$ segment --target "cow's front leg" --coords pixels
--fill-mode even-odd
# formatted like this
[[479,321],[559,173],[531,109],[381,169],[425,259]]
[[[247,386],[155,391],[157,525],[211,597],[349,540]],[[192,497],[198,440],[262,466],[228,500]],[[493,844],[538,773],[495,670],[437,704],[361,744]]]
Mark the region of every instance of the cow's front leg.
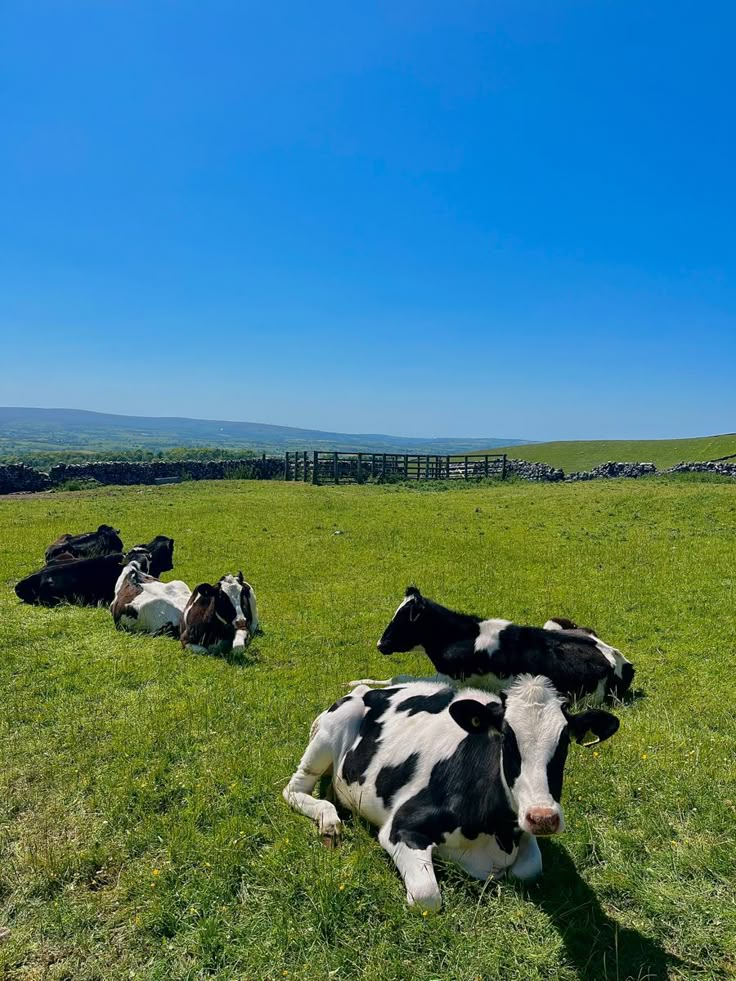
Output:
[[338,843],[342,827],[335,805],[330,800],[316,799],[312,795],[318,779],[333,767],[333,751],[330,739],[318,729],[302,757],[298,768],[283,791],[283,796],[292,808],[316,822],[325,845],[332,846]]
[[527,832],[523,832],[520,839],[517,856],[509,871],[515,878],[526,881],[538,878],[542,872],[542,857],[538,842],[535,837]]
[[390,855],[401,875],[406,888],[407,901],[409,905],[416,905],[423,909],[435,911],[440,909],[442,901],[433,866],[432,855],[435,845],[427,840],[426,846],[417,848],[410,847],[402,840],[390,841],[390,823],[383,826],[379,834],[379,842]]

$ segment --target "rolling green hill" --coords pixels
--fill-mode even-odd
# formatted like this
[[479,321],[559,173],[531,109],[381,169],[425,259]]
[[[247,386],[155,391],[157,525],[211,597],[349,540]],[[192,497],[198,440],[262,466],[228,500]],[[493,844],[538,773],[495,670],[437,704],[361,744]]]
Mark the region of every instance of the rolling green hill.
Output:
[[568,472],[586,470],[608,461],[637,462],[653,462],[661,469],[684,461],[691,462],[715,459],[736,453],[736,433],[715,436],[665,440],[616,440],[560,441],[493,448],[492,452],[505,452],[512,457],[559,467]]
[[418,438],[380,434],[350,434],[259,423],[172,417],[128,416],[64,408],[0,407],[0,456],[18,458],[46,453],[78,451],[99,458],[115,458],[116,452],[122,449],[166,450],[176,447],[208,447],[281,453],[286,450],[359,450],[368,452],[421,453],[440,453],[480,452],[488,446],[509,445],[519,441],[502,438]]

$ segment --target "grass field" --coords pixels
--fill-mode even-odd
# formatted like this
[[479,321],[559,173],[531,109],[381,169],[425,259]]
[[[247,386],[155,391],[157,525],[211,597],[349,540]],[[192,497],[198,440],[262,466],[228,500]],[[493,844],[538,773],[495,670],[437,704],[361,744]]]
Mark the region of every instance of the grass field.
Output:
[[[12,931],[0,950],[0,976],[9,979],[327,979],[502,981],[734,977],[736,972],[736,719],[733,684],[736,644],[736,493],[732,485],[658,479],[565,485],[464,486],[448,490],[231,482],[104,490],[0,501],[0,747],[0,925]],[[621,732],[595,750],[571,748],[564,799],[568,831],[557,840],[542,842],[546,873],[537,886],[478,884],[450,865],[439,868],[444,911],[426,918],[405,906],[403,884],[369,828],[352,819],[342,849],[326,852],[310,822],[288,810],[280,795],[306,743],[310,723],[352,677],[427,670],[420,655],[381,658],[374,644],[408,581],[452,606],[535,624],[560,613],[590,624],[635,661],[642,695],[620,710]],[[115,633],[106,609],[41,609],[19,605],[11,585],[40,560],[45,545],[63,531],[87,529],[104,520],[120,527],[128,544],[165,532],[177,538],[175,576],[193,583],[242,568],[257,590],[264,633],[240,662],[183,653],[176,642]]]
[[493,449],[489,452],[506,452],[510,457],[548,464],[571,472],[588,469],[609,461],[636,462],[653,462],[661,469],[683,462],[692,462],[716,459],[731,454],[736,454],[736,433],[699,438],[664,440],[616,440],[564,441],[530,444]]

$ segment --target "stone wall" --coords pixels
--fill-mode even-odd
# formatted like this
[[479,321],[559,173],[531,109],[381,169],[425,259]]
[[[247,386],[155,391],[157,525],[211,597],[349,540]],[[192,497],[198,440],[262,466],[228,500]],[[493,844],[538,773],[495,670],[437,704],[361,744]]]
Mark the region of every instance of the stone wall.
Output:
[[595,467],[588,471],[573,472],[565,476],[565,481],[585,481],[594,479],[629,478],[633,478],[655,474],[658,468],[652,463],[609,462]]
[[0,464],[0,495],[18,492],[28,492],[48,490],[52,485],[48,475],[23,464]]
[[[0,464],[0,495],[17,492],[32,492],[54,489],[72,481],[93,481],[107,485],[153,484],[160,478],[179,478],[185,480],[248,479],[280,479],[284,473],[284,459],[271,457],[218,461],[161,461],[139,462],[115,461],[74,464],[58,464],[45,473],[22,464]],[[597,479],[628,478],[652,475],[658,472],[653,463],[631,463],[609,462],[587,471],[576,472],[565,475],[564,471],[544,464],[515,459],[507,459],[507,475],[534,482],[584,481]],[[696,462],[678,464],[659,473],[711,473],[736,478],[736,462]],[[469,461],[469,474],[476,477],[483,476],[483,463]],[[450,477],[464,478],[464,463],[452,462]],[[341,467],[341,476],[349,478],[351,473]]]
[[697,462],[693,463],[681,463],[667,469],[664,473],[711,473],[736,478],[736,463],[714,462]]
[[563,470],[543,463],[533,462],[517,459],[507,459],[507,474],[515,476],[521,479],[536,482],[558,482],[563,480],[565,475]]
[[52,467],[47,474],[22,464],[14,465],[0,465],[0,494],[46,490],[56,488],[71,481],[93,481],[107,485],[128,485],[153,484],[159,478],[179,478],[184,480],[249,479],[273,479],[284,475],[284,462],[278,458],[247,458],[240,460],[208,461],[155,461],[145,462],[107,461],[78,464],[59,464]]
[[71,480],[94,480],[102,484],[130,485],[135,484],[151,484],[160,478],[178,477],[187,480],[207,480],[244,478],[249,479],[269,479],[283,475],[284,461],[277,458],[247,458],[240,460],[204,461],[165,461],[133,462],[117,461],[76,464],[57,464],[49,470],[49,479],[53,487]]

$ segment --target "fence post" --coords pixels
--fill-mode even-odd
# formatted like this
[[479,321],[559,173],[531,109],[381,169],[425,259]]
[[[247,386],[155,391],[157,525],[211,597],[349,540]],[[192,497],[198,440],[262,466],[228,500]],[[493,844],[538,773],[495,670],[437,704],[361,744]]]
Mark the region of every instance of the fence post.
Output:
[[488,455],[486,455],[484,461],[484,474],[487,479],[489,475],[489,459]]
[[502,480],[506,480],[507,469],[506,471],[507,463],[507,455],[503,453],[502,462]]
[[386,474],[387,453],[382,453],[382,480],[385,480]]
[[305,449],[303,452],[303,467],[304,465],[303,480],[304,482],[308,482],[309,478],[309,468],[308,453]]
[[290,480],[290,463],[289,459],[290,455],[288,450],[285,453],[285,463],[284,480],[286,481]]
[[339,483],[339,465],[338,452],[334,452],[333,455],[334,481],[335,485]]
[[467,482],[469,476],[468,473],[468,457],[467,454],[464,458],[464,478]]
[[319,455],[318,451],[313,451],[312,472],[312,484],[318,484],[318,459]]
[[362,459],[363,455],[360,451],[357,455],[357,469],[356,478],[359,483],[362,478]]
[[376,472],[376,454],[372,452],[371,457],[371,478],[375,480]]

